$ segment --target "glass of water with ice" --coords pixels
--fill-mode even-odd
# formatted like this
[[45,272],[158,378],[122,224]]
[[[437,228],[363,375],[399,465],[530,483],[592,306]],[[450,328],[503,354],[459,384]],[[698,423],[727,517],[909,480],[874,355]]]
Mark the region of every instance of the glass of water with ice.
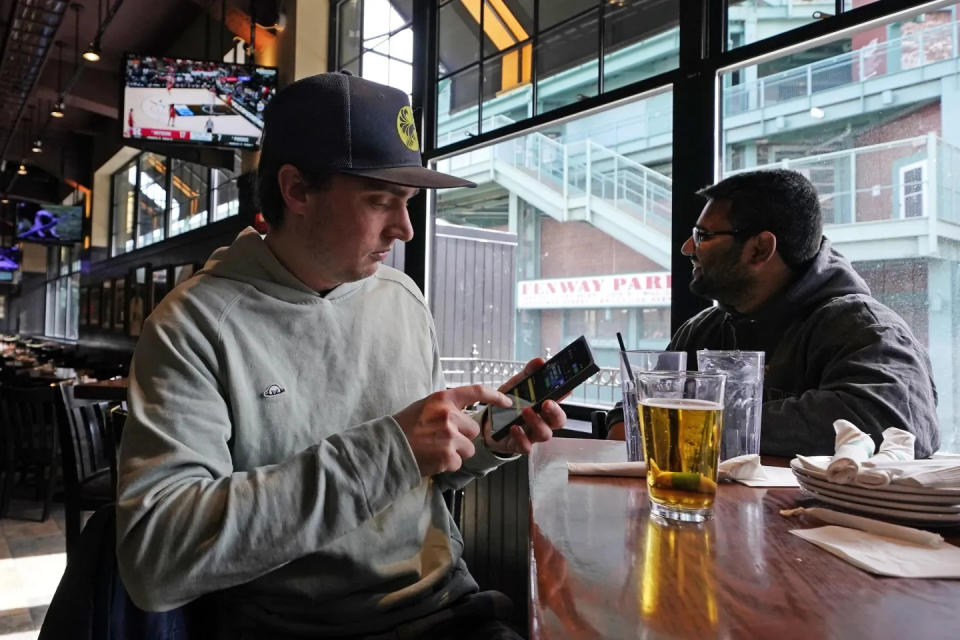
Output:
[[725,460],[739,455],[759,454],[765,354],[760,351],[722,350],[698,350],[697,355],[698,371],[726,374],[723,422],[721,435],[720,460]]

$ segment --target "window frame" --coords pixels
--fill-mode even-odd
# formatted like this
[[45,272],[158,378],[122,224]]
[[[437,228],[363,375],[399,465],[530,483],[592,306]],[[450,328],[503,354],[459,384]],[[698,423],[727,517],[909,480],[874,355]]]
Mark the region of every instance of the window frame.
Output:
[[[172,156],[144,150],[139,153],[110,176],[110,187],[109,228],[107,253],[110,260],[168,241],[172,238],[192,233],[238,214],[239,209],[219,219],[214,219],[214,192],[230,182],[237,182],[241,174],[238,170],[236,162],[232,169],[197,164]],[[200,167],[206,172],[206,198],[207,222],[193,229],[188,229],[173,236],[170,235],[172,199],[171,192],[175,162],[182,162]],[[166,169],[164,177],[165,197],[162,226],[164,238],[147,244],[141,244],[139,238],[140,205],[139,201],[141,182],[141,161],[146,153],[151,153],[163,159]],[[129,170],[131,166],[137,170],[134,191],[135,203],[131,237],[134,247],[130,250],[116,253],[115,233],[116,215],[116,180],[121,173]],[[212,184],[214,173],[219,170],[228,171],[232,174],[231,179],[219,184],[215,190]]]
[[[917,218],[925,218],[929,216],[928,207],[929,199],[926,194],[924,185],[928,176],[928,167],[927,158],[911,161],[897,167],[897,177],[898,201],[897,218],[906,220]],[[922,189],[917,193],[907,194],[905,189],[906,185],[905,176],[906,172],[920,168],[921,176],[920,183]],[[921,205],[921,212],[919,216],[907,216],[907,197],[919,196]]]
[[[412,105],[419,122],[424,164],[501,142],[547,126],[656,92],[673,89],[673,121],[687,123],[685,127],[674,127],[672,135],[673,154],[672,255],[670,270],[673,281],[670,310],[671,334],[685,321],[710,304],[689,292],[691,273],[688,260],[678,249],[688,237],[704,203],[694,192],[718,179],[721,173],[723,91],[719,80],[721,73],[747,67],[760,61],[786,55],[840,37],[843,32],[900,19],[951,4],[948,0],[880,0],[855,8],[846,8],[843,0],[837,0],[834,15],[736,47],[728,48],[727,0],[708,0],[680,3],[679,26],[679,60],[677,68],[604,92],[602,26],[600,26],[599,94],[514,123],[441,146],[435,136],[438,108],[438,30],[439,1],[414,2],[414,73]],[[408,207],[416,236],[406,244],[404,270],[430,298],[431,240],[435,225],[433,203],[424,193],[411,200]],[[339,3],[330,4],[330,66],[337,64]],[[537,102],[537,72],[533,63],[531,101]],[[535,48],[539,37],[535,28],[529,41]],[[539,0],[534,6],[534,26],[538,21]],[[482,78],[478,87],[478,104],[482,104]],[[483,55],[475,64],[482,70]],[[447,70],[446,77],[459,70]]]

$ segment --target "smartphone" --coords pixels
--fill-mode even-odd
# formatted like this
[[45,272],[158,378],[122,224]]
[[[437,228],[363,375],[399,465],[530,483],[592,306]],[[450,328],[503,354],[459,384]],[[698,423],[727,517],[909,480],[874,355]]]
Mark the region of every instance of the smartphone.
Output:
[[538,411],[545,400],[558,399],[574,389],[592,375],[599,371],[585,337],[581,336],[548,360],[543,367],[519,382],[504,393],[512,399],[514,405],[506,408],[490,405],[488,411],[494,440],[501,440],[509,434],[512,425],[522,423],[521,410],[526,407],[532,407]]

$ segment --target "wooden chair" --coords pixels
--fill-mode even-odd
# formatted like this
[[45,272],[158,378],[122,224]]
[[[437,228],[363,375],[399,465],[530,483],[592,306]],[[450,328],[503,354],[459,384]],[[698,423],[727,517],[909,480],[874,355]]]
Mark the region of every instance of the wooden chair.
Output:
[[96,510],[115,501],[116,475],[116,448],[109,420],[110,403],[103,401],[81,400],[75,398],[73,384],[65,382],[58,385],[65,418],[59,422],[63,474],[67,556],[69,561],[74,554],[78,543],[81,529],[81,511],[86,510]]
[[5,386],[0,389],[0,408],[3,420],[6,480],[0,500],[0,518],[5,516],[10,503],[14,483],[18,480],[23,481],[32,476],[36,482],[37,496],[43,503],[41,521],[45,521],[49,516],[50,505],[57,479],[59,466],[58,462],[59,424],[62,417],[60,391],[57,386],[17,388]]

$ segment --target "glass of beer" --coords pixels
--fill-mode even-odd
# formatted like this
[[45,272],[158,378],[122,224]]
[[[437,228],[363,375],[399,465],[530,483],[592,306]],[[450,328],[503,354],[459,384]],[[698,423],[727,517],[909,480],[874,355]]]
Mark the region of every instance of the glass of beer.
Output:
[[722,423],[725,378],[724,374],[688,372],[647,372],[636,375],[638,391],[638,411],[645,458],[647,462],[647,480],[652,515],[673,520],[701,522],[712,517],[716,491]]

